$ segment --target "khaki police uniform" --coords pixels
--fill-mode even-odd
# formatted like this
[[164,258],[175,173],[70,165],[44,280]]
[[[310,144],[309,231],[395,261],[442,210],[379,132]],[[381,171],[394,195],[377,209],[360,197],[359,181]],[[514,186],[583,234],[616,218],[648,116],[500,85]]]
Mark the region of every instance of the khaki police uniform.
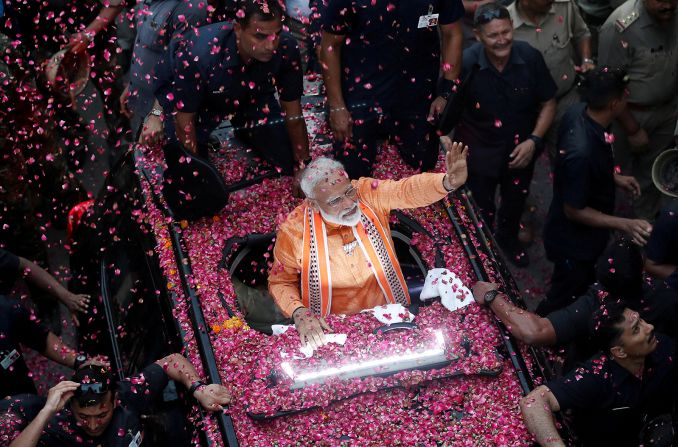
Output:
[[630,148],[624,130],[616,123],[613,129],[615,134],[615,156],[622,169],[636,177],[641,187],[641,196],[634,204],[634,210],[639,217],[653,219],[660,207],[661,195],[651,181],[651,169],[654,159],[663,151],[672,146],[678,108],[678,14],[669,25],[660,26],[646,11],[642,0],[629,0],[612,13],[601,29],[599,47],[599,65],[625,66],[629,76],[629,110],[648,135],[650,143],[647,148]]
[[578,9],[572,0],[557,0],[553,3],[549,12],[541,18],[540,22],[536,25],[524,18],[517,1],[508,6],[514,25],[514,39],[525,41],[541,52],[552,76],[558,88],[556,95],[558,102],[557,110],[552,124],[545,138],[545,142],[549,152],[550,159],[554,160],[556,151],[557,131],[561,118],[569,107],[573,104],[579,102],[579,95],[576,88],[575,58],[578,50],[578,45],[581,40],[590,37],[589,29],[582,18]]

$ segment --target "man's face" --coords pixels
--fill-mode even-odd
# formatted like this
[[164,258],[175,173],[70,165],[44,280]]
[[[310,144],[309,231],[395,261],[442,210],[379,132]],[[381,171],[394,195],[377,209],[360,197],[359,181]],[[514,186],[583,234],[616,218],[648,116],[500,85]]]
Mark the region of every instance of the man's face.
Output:
[[271,60],[278,47],[280,34],[282,30],[282,23],[280,19],[266,21],[258,20],[256,14],[245,27],[242,26],[237,22],[234,27],[238,44],[238,48],[240,55],[246,59],[251,58],[261,62],[267,62]]
[[333,223],[351,226],[355,226],[360,216],[360,212],[358,204],[357,193],[351,183],[345,171],[341,170],[336,170],[328,173],[327,178],[319,182],[314,189],[312,202],[315,206],[322,214],[325,219]]
[[676,11],[676,7],[678,6],[678,0],[644,0],[645,7],[649,14],[658,22],[662,24],[672,21]]
[[110,391],[102,403],[91,406],[81,408],[77,401],[73,401],[71,409],[77,424],[89,437],[97,437],[102,435],[110,423],[113,416],[114,405],[113,398]]
[[528,10],[538,14],[543,15],[547,14],[551,9],[554,0],[523,0],[521,3],[522,6]]
[[623,328],[623,332],[616,347],[611,348],[612,353],[618,357],[642,358],[653,352],[657,346],[657,340],[654,331],[654,326],[644,321],[636,311],[626,308],[624,311],[624,320],[621,324]]
[[475,31],[476,37],[483,45],[488,56],[500,59],[507,58],[510,54],[512,45],[513,33],[513,28],[511,20],[507,19],[494,19],[487,23],[478,27]]

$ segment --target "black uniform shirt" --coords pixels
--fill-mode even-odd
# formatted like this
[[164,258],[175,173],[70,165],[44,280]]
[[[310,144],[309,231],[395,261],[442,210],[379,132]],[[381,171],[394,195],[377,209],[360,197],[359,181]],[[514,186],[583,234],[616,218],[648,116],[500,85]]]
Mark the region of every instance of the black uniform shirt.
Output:
[[37,321],[35,315],[23,306],[19,300],[10,298],[0,295],[0,398],[5,396],[23,393],[37,393],[22,354],[20,343],[25,345],[39,352],[43,352],[46,348],[48,329]]
[[13,287],[15,282],[18,278],[20,273],[20,261],[17,256],[7,251],[0,248],[0,294],[5,295],[9,294]]
[[[646,247],[646,254],[649,259],[660,264],[667,264],[678,265],[678,201],[674,200],[666,207],[661,211],[660,215],[654,224],[651,236]],[[678,291],[678,268],[666,280],[667,284]]]
[[542,103],[554,98],[557,88],[540,52],[525,42],[514,40],[509,60],[502,72],[498,72],[488,59],[482,44],[478,43],[464,50],[462,76],[464,80],[477,64],[478,69],[468,87],[461,120],[455,131],[455,137],[469,146],[469,170],[487,176],[500,176],[507,167],[510,160],[509,155],[518,144],[524,141],[532,134]]
[[595,261],[605,248],[609,237],[609,230],[580,224],[567,218],[564,209],[565,203],[576,209],[589,207],[606,214],[613,214],[615,201],[614,162],[612,145],[605,129],[589,117],[586,112],[586,104],[580,103],[570,107],[562,119],[559,130],[558,147],[554,177],[554,187],[553,199],[548,213],[544,231],[544,244],[548,257],[565,257],[583,261]]
[[[232,114],[243,113],[254,104],[272,97],[277,90],[280,100],[286,102],[299,100],[303,92],[303,80],[300,55],[296,40],[285,34],[281,34],[279,45],[272,59],[266,63],[254,60],[247,64],[243,64],[238,53],[233,25],[229,23],[219,23],[199,28],[182,39],[172,41],[169,56],[172,62],[165,64],[171,71],[161,67],[156,95],[166,111],[176,109],[180,112],[197,114],[196,125],[196,135],[199,143],[206,143],[212,131]],[[165,130],[170,138],[174,137],[174,128]],[[172,120],[167,120],[165,125],[170,124]]]
[[597,355],[563,377],[546,384],[557,400],[561,410],[573,409],[575,418],[574,430],[584,438],[584,446],[637,446],[639,433],[642,427],[646,415],[651,418],[669,411],[674,397],[675,383],[675,369],[674,365],[675,343],[672,339],[661,334],[657,334],[658,346],[646,359],[642,380],[636,377],[616,362],[605,355]]
[[408,107],[430,106],[440,68],[440,51],[439,30],[437,25],[419,27],[419,18],[437,15],[437,23],[443,25],[453,23],[465,15],[461,0],[329,0],[322,17],[324,32],[347,36],[341,51],[342,87],[344,98],[350,108],[365,102],[372,106],[388,107],[396,103]]

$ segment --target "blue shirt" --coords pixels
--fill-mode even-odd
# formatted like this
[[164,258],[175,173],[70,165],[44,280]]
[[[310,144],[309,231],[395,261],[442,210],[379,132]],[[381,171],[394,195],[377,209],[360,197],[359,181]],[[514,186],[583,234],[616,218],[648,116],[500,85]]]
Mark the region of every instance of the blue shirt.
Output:
[[341,52],[343,98],[349,107],[363,102],[384,107],[400,104],[409,107],[419,105],[427,111],[433,96],[440,69],[440,51],[439,30],[437,26],[418,28],[419,17],[430,14],[439,14],[438,23],[442,25],[453,23],[463,17],[464,9],[461,0],[329,0],[322,17],[322,27],[325,32],[347,36]]
[[[199,28],[184,39],[172,42],[169,56],[172,61],[168,64],[171,73],[163,72],[156,95],[165,110],[176,110],[186,113],[196,113],[196,130],[198,143],[206,143],[211,132],[223,121],[260,99],[269,98],[277,91],[281,101],[289,102],[299,100],[303,92],[303,79],[300,55],[297,42],[287,34],[281,35],[278,49],[270,61],[264,62],[253,60],[247,64],[243,64],[238,53],[235,34],[232,24],[223,22]],[[172,139],[174,134],[167,134]]]
[[526,140],[533,131],[542,103],[554,98],[557,88],[540,52],[525,42],[513,41],[509,60],[502,72],[498,71],[487,58],[483,45],[479,42],[463,51],[462,77],[466,78],[476,64],[479,67],[469,85],[461,119],[455,131],[455,137],[469,146],[469,170],[489,176],[500,176],[507,168],[510,154],[516,145]]
[[206,0],[145,0],[142,4],[139,11],[135,16],[138,20],[137,32],[129,74],[129,93],[128,106],[134,113],[131,124],[133,135],[137,134],[145,118],[151,110],[155,98],[154,94],[156,86],[157,74],[161,69],[158,65],[168,62],[167,53],[169,49],[169,44],[172,39],[181,39],[188,30],[206,23],[208,15]]
[[611,231],[601,228],[595,228],[572,221],[565,216],[564,205],[567,204],[576,209],[589,207],[610,215],[614,213],[615,201],[614,160],[612,144],[606,141],[606,130],[590,118],[586,112],[586,104],[580,103],[570,107],[562,119],[559,130],[556,161],[554,170],[553,199],[547,217],[544,232],[544,245],[549,258],[563,257],[584,261],[595,261],[605,249]]

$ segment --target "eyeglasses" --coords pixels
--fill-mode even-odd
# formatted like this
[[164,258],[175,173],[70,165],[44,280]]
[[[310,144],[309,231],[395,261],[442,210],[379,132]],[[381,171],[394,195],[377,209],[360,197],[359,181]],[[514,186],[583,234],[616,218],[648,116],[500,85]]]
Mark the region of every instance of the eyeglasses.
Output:
[[496,7],[484,9],[478,14],[474,18],[474,26],[483,25],[488,23],[496,19],[511,19],[510,14],[505,7]]
[[343,201],[345,199],[352,201],[356,200],[357,194],[357,190],[352,186],[344,192],[344,194],[326,202],[329,207],[335,208],[339,206]]
[[102,383],[81,383],[79,388],[77,390],[76,394],[82,395],[88,393],[100,394],[104,394],[108,392],[108,388]]

